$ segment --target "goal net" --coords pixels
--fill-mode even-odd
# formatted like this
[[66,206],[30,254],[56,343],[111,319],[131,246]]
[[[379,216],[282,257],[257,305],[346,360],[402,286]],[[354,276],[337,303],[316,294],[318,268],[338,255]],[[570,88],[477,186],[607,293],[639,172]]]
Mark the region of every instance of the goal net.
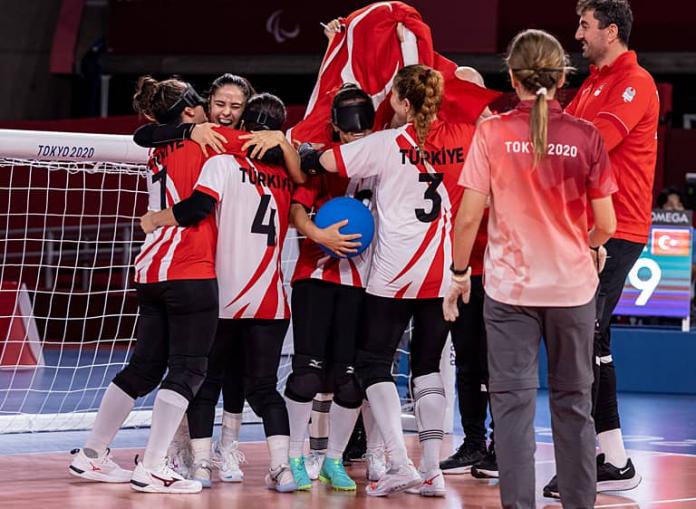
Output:
[[[114,375],[124,367],[134,347],[138,312],[133,281],[132,263],[144,238],[138,219],[147,209],[146,163],[148,152],[132,143],[130,136],[0,130],[0,359],[0,433],[90,429],[103,394]],[[405,428],[414,429],[408,373],[408,341],[411,331],[406,331],[395,362],[394,372],[403,402]],[[137,401],[125,427],[149,426],[154,393]],[[282,264],[286,280],[290,279],[298,251],[298,235],[291,229],[284,247]],[[453,377],[449,344],[442,361],[448,394],[449,425],[452,421]],[[279,369],[279,381],[282,387],[290,371],[292,346],[290,329]],[[247,407],[244,422],[258,421]]]

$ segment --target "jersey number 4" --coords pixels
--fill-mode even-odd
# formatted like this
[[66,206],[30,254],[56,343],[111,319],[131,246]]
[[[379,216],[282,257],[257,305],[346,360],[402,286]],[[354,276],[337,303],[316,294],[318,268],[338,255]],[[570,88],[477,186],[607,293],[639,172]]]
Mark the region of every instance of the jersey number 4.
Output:
[[432,205],[429,212],[427,212],[422,208],[415,209],[415,214],[418,220],[425,223],[433,222],[439,217],[440,213],[442,200],[440,195],[437,191],[438,186],[442,183],[444,174],[440,173],[419,173],[419,182],[423,182],[429,184],[424,194],[424,198],[432,202]]
[[263,223],[267,211],[269,207],[271,196],[269,195],[262,195],[261,200],[253,221],[251,229],[251,233],[266,235],[267,237],[267,246],[276,246],[276,230],[275,223],[276,209],[270,207],[270,216],[268,224]]

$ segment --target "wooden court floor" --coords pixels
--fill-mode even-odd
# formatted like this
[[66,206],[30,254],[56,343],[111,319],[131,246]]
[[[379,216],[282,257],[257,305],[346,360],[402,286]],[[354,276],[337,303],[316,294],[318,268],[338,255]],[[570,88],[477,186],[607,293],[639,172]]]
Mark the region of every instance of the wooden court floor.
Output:
[[[258,509],[267,508],[290,509],[397,509],[420,508],[445,509],[464,508],[479,509],[500,507],[497,483],[477,480],[468,475],[446,476],[448,496],[439,500],[404,494],[384,499],[365,497],[364,467],[360,465],[350,467],[349,472],[358,482],[358,491],[354,494],[336,493],[317,483],[311,493],[278,494],[265,489],[263,482],[267,459],[265,443],[244,443],[241,448],[249,461],[244,470],[246,479],[242,484],[213,483],[213,488],[196,495],[164,495],[135,493],[126,485],[111,485],[82,481],[67,474],[70,454],[42,453],[0,456],[0,480],[3,488],[0,500],[0,508],[65,509],[71,508],[108,509]],[[632,451],[631,456],[644,480],[636,490],[615,495],[599,495],[596,508],[626,508],[647,507],[685,509],[696,508],[696,456],[640,451]],[[538,443],[537,462],[538,507],[560,507],[559,502],[541,497],[541,488],[554,471],[552,445]],[[135,454],[142,452],[134,449],[114,450],[114,456],[122,466],[131,465]],[[413,459],[417,460],[417,438],[409,435],[408,440]],[[452,445],[448,437],[442,451],[451,451]]]

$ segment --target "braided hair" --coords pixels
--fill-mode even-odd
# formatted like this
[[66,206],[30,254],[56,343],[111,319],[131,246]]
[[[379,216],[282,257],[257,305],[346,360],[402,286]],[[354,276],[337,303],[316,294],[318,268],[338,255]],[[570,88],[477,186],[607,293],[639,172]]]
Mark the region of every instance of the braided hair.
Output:
[[401,100],[408,99],[412,106],[413,122],[419,147],[423,148],[429,130],[438,113],[444,92],[444,80],[440,72],[422,64],[417,64],[404,67],[397,72],[393,82],[394,89]]

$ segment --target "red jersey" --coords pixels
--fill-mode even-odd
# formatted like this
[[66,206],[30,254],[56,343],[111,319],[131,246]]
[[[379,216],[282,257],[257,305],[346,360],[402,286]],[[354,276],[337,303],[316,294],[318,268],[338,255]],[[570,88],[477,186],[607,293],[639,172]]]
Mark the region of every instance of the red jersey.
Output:
[[211,157],[203,166],[195,190],[208,194],[218,201],[217,214],[218,237],[216,258],[221,318],[287,319],[290,315],[285,292],[281,267],[281,252],[288,228],[289,209],[293,185],[284,168],[233,155],[223,154]]
[[445,123],[436,119],[431,126],[423,150],[418,149],[415,131],[411,124],[395,129],[388,129],[333,149],[340,175],[353,178],[376,177],[375,192],[375,204],[378,219],[374,251],[366,292],[375,295],[394,298],[435,298],[444,296],[450,281],[450,267],[452,259],[452,222],[461,200],[463,190],[457,183],[475,128],[473,124]]
[[[301,241],[300,252],[292,279],[292,283],[305,279],[318,279],[326,282],[357,287],[364,287],[366,283],[372,255],[372,244],[359,255],[351,258],[337,258],[326,254],[315,242],[307,238]],[[308,209],[318,210],[321,206],[332,198],[344,196],[354,197],[362,201],[363,196],[371,200],[374,184],[374,179],[350,179],[334,174],[327,174],[311,178],[303,185],[298,186],[293,194],[292,201],[301,205]]]
[[[147,235],[140,252],[135,261],[135,283],[152,283],[172,280],[193,279],[207,279],[216,277],[214,261],[216,237],[216,228],[214,218],[210,216],[193,227],[170,226],[161,228]],[[148,210],[153,211],[163,210],[190,196],[200,173],[204,157],[198,145],[189,141],[178,141],[156,149],[148,162],[148,193],[149,197]]]
[[516,109],[503,115],[489,117],[479,125],[459,181],[462,186],[491,196],[488,229],[489,238],[485,258],[485,292],[494,300],[511,305],[534,306],[574,306],[586,304],[592,299],[598,284],[597,270],[591,259],[589,247],[587,210],[588,200],[610,196],[617,188],[600,134],[592,124],[563,113],[557,101],[549,101],[548,152],[540,164],[535,166],[529,129],[532,101],[521,101]]
[[617,218],[617,231],[613,237],[639,243],[646,243],[651,222],[652,192],[657,154],[657,132],[659,116],[659,97],[653,78],[646,70],[639,66],[635,52],[627,50],[611,64],[598,69],[595,65],[590,67],[591,73],[566,109],[568,113],[592,122],[599,130],[604,140],[619,187],[619,191],[612,196]]

